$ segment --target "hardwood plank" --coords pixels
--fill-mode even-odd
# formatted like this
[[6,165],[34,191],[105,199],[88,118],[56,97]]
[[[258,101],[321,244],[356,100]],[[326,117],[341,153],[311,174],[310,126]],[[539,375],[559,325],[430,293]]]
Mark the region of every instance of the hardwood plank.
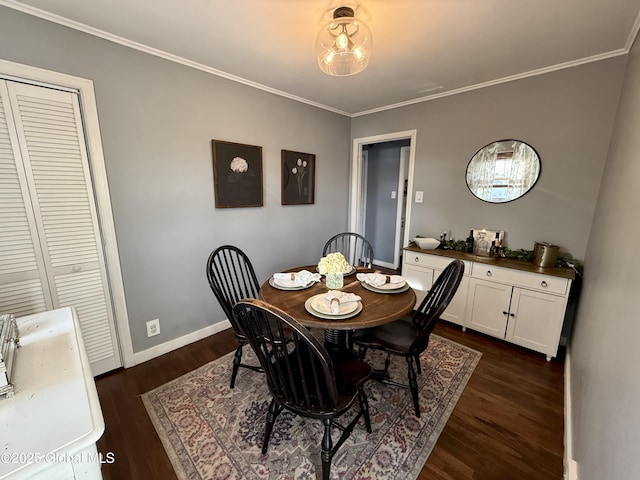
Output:
[[[471,331],[464,332],[458,327],[442,322],[434,329],[437,334],[480,351],[484,354],[420,474],[420,480],[500,480],[510,478],[522,480],[563,479],[564,399],[564,359],[562,355],[548,363],[541,355]],[[100,453],[113,452],[115,463],[103,465],[102,472],[105,480],[138,479],[175,479],[176,475],[143,405],[140,395],[236,349],[236,342],[231,330],[227,330],[129,369],[123,369],[97,378],[96,382],[106,425],[105,435],[97,443]]]

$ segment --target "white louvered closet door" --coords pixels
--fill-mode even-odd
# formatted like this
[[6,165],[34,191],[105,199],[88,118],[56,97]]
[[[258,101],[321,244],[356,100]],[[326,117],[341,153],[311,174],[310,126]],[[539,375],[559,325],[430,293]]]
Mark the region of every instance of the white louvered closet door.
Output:
[[0,234],[0,311],[24,315],[54,308],[72,306],[76,309],[93,374],[97,375],[121,366],[109,289],[77,95],[73,93],[8,81],[0,81],[2,108],[0,115],[0,167],[1,183],[0,202],[2,230]]

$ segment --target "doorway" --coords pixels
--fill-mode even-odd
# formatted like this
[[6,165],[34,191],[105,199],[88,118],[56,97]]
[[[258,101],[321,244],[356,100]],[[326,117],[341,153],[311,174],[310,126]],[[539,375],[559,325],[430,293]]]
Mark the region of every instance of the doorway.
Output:
[[411,202],[405,200],[412,197],[411,187],[413,182],[416,130],[353,139],[353,148],[350,221],[350,229],[367,237],[374,246],[374,264],[395,270],[400,268],[402,250],[408,243]]

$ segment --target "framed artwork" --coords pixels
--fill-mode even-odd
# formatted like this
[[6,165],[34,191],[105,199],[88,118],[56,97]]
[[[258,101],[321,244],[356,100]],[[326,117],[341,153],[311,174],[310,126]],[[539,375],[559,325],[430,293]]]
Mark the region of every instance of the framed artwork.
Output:
[[222,208],[258,207],[263,206],[262,167],[262,147],[215,140],[212,140],[215,200],[215,208]]
[[315,155],[313,154],[282,150],[282,170],[281,193],[281,205],[314,204],[315,198]]

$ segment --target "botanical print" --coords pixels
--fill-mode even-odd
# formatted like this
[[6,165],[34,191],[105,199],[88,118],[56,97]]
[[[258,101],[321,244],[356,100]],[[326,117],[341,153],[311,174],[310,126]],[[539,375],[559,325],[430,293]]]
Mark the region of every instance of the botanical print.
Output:
[[249,207],[262,206],[262,147],[212,140],[213,154],[215,198],[216,208]]
[[284,205],[309,204],[314,204],[315,188],[315,155],[305,153],[282,150],[282,195],[281,202]]

